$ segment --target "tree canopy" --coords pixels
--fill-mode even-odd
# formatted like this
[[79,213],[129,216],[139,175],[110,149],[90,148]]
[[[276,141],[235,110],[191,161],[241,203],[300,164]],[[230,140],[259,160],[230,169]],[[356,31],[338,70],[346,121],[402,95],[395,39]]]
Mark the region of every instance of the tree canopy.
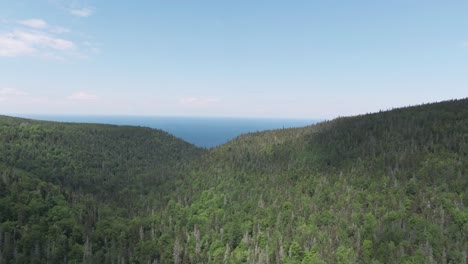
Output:
[[467,263],[468,245],[468,98],[404,108],[352,117],[343,117],[302,128],[273,130],[242,135],[228,143],[210,150],[199,149],[162,131],[139,127],[47,122],[0,116],[0,263],[343,263]]

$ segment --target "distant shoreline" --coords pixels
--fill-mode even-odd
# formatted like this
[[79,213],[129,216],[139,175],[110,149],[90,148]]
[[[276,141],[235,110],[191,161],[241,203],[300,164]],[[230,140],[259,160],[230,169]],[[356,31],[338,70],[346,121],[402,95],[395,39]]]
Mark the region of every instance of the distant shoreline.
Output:
[[308,126],[323,120],[317,119],[270,118],[253,118],[231,117],[203,117],[137,116],[105,115],[53,115],[31,114],[13,114],[13,116],[48,121],[83,123],[94,123],[118,125],[124,125],[141,126],[164,130],[178,137],[199,147],[210,148],[218,146],[227,142],[242,134],[252,132],[277,129]]

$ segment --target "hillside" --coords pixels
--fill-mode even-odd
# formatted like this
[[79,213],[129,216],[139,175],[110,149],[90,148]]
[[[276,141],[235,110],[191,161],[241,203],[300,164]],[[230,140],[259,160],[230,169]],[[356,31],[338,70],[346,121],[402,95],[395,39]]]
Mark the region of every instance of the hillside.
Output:
[[132,188],[137,189],[138,193],[147,193],[151,185],[159,185],[168,183],[170,178],[174,176],[175,171],[187,161],[196,156],[200,155],[203,151],[163,131],[138,127],[89,124],[61,123],[29,120],[16,118],[0,117],[0,139],[2,150],[0,154],[0,163],[12,167],[23,170],[38,176],[42,180],[64,187],[73,192],[81,192],[97,196],[101,199],[123,202],[115,199],[132,194]]
[[[328,263],[465,263],[468,237],[468,212],[466,208],[468,184],[468,99],[405,108],[353,117],[345,117],[298,129],[283,129],[243,135],[232,141],[211,151],[206,157],[205,163],[190,176],[195,181],[184,189],[198,187],[190,194],[178,194],[194,199],[180,206],[185,210],[189,224],[182,228],[185,232],[196,232],[190,221],[199,221],[201,215],[211,216],[196,228],[208,237],[210,247],[205,250],[205,258],[211,256],[221,263],[227,251],[235,263],[244,262],[255,263],[309,263],[310,258]],[[218,201],[210,208],[204,207],[207,201]],[[184,240],[189,248],[194,241]],[[205,230],[199,227],[209,225]]]
[[15,259],[21,263],[44,262],[46,255],[49,261],[60,263],[73,259],[82,261],[86,243],[95,234],[101,219],[109,220],[119,216],[129,220],[148,208],[161,208],[167,203],[168,197],[187,162],[205,151],[181,140],[163,131],[139,127],[48,122],[0,116],[0,191],[0,221],[2,225],[0,229],[0,260],[6,260],[6,264]]
[[41,263],[47,261],[53,263],[216,263],[467,263],[468,233],[468,99],[405,108],[353,117],[345,117],[302,128],[274,130],[243,135],[228,143],[207,152],[196,148],[163,132],[144,128],[107,126],[91,124],[66,124],[0,117],[0,213],[0,263]]

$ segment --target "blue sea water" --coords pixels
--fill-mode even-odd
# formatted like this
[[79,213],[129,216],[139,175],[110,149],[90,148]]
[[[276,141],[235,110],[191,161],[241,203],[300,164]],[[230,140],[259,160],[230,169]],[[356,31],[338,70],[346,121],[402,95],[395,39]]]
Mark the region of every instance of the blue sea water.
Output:
[[170,117],[148,116],[90,116],[68,115],[19,115],[22,117],[42,120],[66,122],[91,123],[97,123],[119,125],[127,125],[149,127],[164,130],[184,140],[200,147],[211,148],[225,143],[244,133],[283,128],[300,127],[313,124],[321,120],[307,119],[287,119],[253,118],[229,118],[207,117]]

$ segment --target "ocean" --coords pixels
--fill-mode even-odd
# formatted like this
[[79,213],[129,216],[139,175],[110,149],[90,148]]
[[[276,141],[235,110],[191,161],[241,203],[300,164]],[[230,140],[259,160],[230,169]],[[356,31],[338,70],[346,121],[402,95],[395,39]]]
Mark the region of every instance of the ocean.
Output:
[[128,125],[154,128],[163,130],[171,134],[197,146],[207,148],[211,148],[225,143],[244,133],[255,132],[274,129],[300,127],[310,125],[318,122],[321,120],[307,119],[285,119],[263,118],[231,118],[209,117],[171,117],[149,116],[92,116],[70,115],[15,115],[21,117],[42,120],[66,122],[89,123],[97,123],[119,125]]

